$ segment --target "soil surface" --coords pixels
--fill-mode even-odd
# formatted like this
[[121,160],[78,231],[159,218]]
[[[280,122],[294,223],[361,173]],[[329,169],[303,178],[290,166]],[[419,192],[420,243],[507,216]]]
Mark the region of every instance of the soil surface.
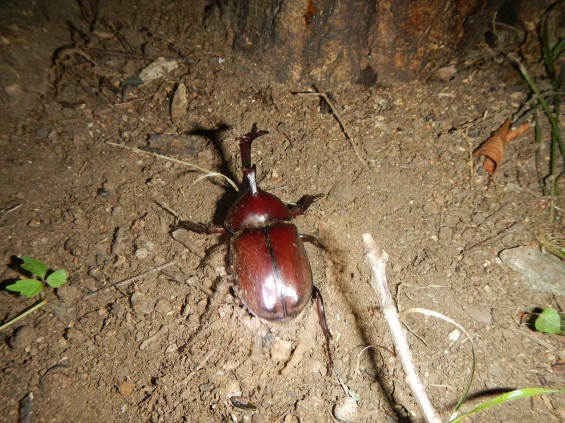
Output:
[[[182,6],[166,2],[99,2],[87,2],[5,1],[2,10],[2,133],[0,137],[1,281],[6,285],[18,278],[17,256],[30,255],[69,272],[70,282],[56,290],[45,288],[46,305],[0,333],[0,421],[6,422],[330,422],[341,412],[344,420],[364,422],[421,421],[421,414],[411,395],[375,295],[368,283],[370,272],[363,255],[362,234],[368,232],[389,255],[387,277],[395,301],[401,312],[418,306],[445,314],[466,328],[476,344],[477,370],[466,409],[505,389],[528,387],[564,388],[565,378],[556,365],[563,359],[563,338],[534,332],[519,323],[519,307],[565,307],[565,295],[532,291],[522,276],[501,263],[499,252],[517,246],[539,246],[535,235],[563,231],[559,217],[551,224],[537,178],[533,130],[508,145],[504,160],[491,180],[471,153],[528,99],[528,89],[512,66],[483,44],[452,62],[457,70],[450,79],[429,74],[415,81],[387,86],[346,85],[331,90],[333,114],[318,94],[296,95],[314,89],[276,83],[252,63],[234,56],[219,21],[201,0]],[[328,358],[315,307],[309,305],[299,317],[283,324],[269,324],[249,314],[229,283],[227,237],[174,230],[179,220],[221,224],[237,193],[219,177],[206,177],[178,160],[242,180],[236,135],[248,132],[254,123],[270,133],[255,142],[253,152],[261,187],[290,203],[307,194],[322,194],[296,222],[299,232],[318,236],[326,246],[325,252],[306,244],[315,283],[323,295],[332,341],[333,373],[328,373]],[[446,422],[466,383],[472,362],[469,342],[446,322],[419,314],[404,316],[415,363],[434,406]],[[492,408],[468,420],[479,422],[556,422],[565,419],[565,397],[548,395]],[[38,301],[0,291],[0,318],[5,322]],[[139,72],[154,61],[153,57],[166,56],[175,66],[140,85]],[[530,50],[534,70],[539,51]],[[541,148],[542,161],[548,154],[546,141]],[[27,411],[25,396],[34,395]]]

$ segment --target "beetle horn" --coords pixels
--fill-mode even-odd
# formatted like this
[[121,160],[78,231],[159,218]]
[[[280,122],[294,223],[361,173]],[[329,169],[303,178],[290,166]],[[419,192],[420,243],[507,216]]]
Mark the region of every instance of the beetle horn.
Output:
[[256,169],[255,165],[253,165],[249,168],[247,168],[243,170],[244,182],[247,186],[252,195],[257,193],[256,174]]
[[253,124],[252,128],[250,132],[244,135],[239,138],[239,142],[242,160],[242,166],[244,171],[252,168],[251,157],[251,145],[254,140],[259,137],[263,135],[268,134],[269,131],[259,130],[256,124]]

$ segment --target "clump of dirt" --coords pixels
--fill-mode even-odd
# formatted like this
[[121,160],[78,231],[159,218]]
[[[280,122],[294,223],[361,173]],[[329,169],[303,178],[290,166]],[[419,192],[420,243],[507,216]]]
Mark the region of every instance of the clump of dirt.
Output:
[[[2,332],[0,399],[4,405],[3,422],[19,421],[21,400],[32,392],[32,421],[181,421],[328,422],[337,408],[355,421],[417,421],[421,415],[410,395],[375,297],[367,281],[370,273],[363,260],[361,235],[368,231],[390,256],[388,276],[399,310],[420,307],[436,310],[458,321],[475,336],[478,369],[472,392],[534,386],[563,387],[563,374],[552,371],[552,364],[562,359],[563,340],[529,332],[515,321],[517,307],[547,305],[563,309],[564,296],[530,291],[520,276],[501,264],[498,252],[518,245],[535,245],[535,235],[548,227],[537,177],[532,133],[510,143],[494,179],[490,180],[472,159],[473,150],[519,108],[529,90],[508,62],[496,64],[483,44],[458,61],[452,79],[433,78],[385,87],[350,85],[331,91],[332,104],[361,154],[357,155],[342,127],[318,95],[294,95],[313,88],[274,83],[254,65],[234,57],[222,38],[202,28],[205,2],[192,2],[180,11],[175,4],[100,4],[95,20],[93,10],[68,2],[66,9],[49,3],[18,3],[5,8],[2,51],[7,52],[3,79],[6,125],[1,140],[0,232],[4,262],[2,282],[18,277],[10,258],[25,253],[71,273],[70,282],[48,298],[48,305]],[[319,236],[329,248],[324,253],[307,244],[315,283],[322,293],[332,334],[333,374],[328,374],[324,340],[314,307],[309,306],[299,318],[284,324],[268,324],[248,314],[224,278],[228,255],[225,235],[205,236],[189,232],[171,235],[179,219],[220,224],[237,193],[217,176],[195,182],[200,175],[179,160],[240,180],[239,153],[232,134],[248,132],[253,123],[270,132],[255,143],[253,154],[262,188],[291,203],[306,194],[323,194],[296,223],[300,232]],[[415,361],[434,405],[446,419],[466,382],[471,361],[468,343],[448,337],[452,328],[441,322],[413,316],[406,318]],[[481,414],[480,421],[557,421],[563,417],[565,401],[557,396],[512,403]],[[0,300],[3,322],[30,305],[30,301],[2,290]],[[160,55],[175,63],[151,81],[139,81],[138,74]],[[170,107],[181,83],[186,91],[184,118],[171,117]],[[357,399],[352,415],[342,407]]]

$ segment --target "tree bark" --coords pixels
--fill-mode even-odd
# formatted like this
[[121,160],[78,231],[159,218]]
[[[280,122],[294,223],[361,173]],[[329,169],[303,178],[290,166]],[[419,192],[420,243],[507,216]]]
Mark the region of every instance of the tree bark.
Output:
[[474,42],[486,31],[494,12],[503,0],[266,0],[217,0],[209,9],[208,17],[216,15],[223,23],[228,43],[264,68],[271,71],[278,81],[333,85],[343,82],[357,82],[367,84],[412,78],[422,72],[428,64],[439,59],[443,62]]

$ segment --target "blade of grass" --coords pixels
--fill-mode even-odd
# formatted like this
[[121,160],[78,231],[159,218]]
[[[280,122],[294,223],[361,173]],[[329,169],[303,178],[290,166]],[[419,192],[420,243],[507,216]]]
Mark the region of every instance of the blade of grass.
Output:
[[537,104],[533,109],[534,127],[534,134],[536,146],[535,153],[535,164],[538,182],[538,184],[544,196],[548,194],[542,173],[541,168],[541,164],[542,134],[541,127],[539,119],[538,110]]
[[529,73],[516,54],[510,53],[507,56],[511,61],[517,65],[521,74],[535,94],[539,96],[539,102],[550,122],[553,131],[556,135],[556,139],[559,145],[559,149],[565,159],[565,146],[562,139],[558,119],[553,113],[547,100],[543,97],[539,88]]
[[554,63],[554,57],[553,52],[550,46],[548,26],[548,20],[550,13],[551,9],[549,9],[544,15],[541,22],[541,38],[542,50],[544,62],[546,69],[547,74],[551,80],[555,80],[556,74]]
[[46,304],[47,300],[41,300],[41,301],[37,303],[25,311],[21,313],[6,323],[1,326],[0,327],[0,331],[8,327],[14,323],[25,317],[30,314],[34,311]]
[[458,423],[478,412],[489,408],[493,406],[502,404],[519,399],[548,394],[565,394],[565,390],[541,388],[524,388],[516,390],[501,395],[478,405],[468,412],[454,419],[452,418],[448,423]]

